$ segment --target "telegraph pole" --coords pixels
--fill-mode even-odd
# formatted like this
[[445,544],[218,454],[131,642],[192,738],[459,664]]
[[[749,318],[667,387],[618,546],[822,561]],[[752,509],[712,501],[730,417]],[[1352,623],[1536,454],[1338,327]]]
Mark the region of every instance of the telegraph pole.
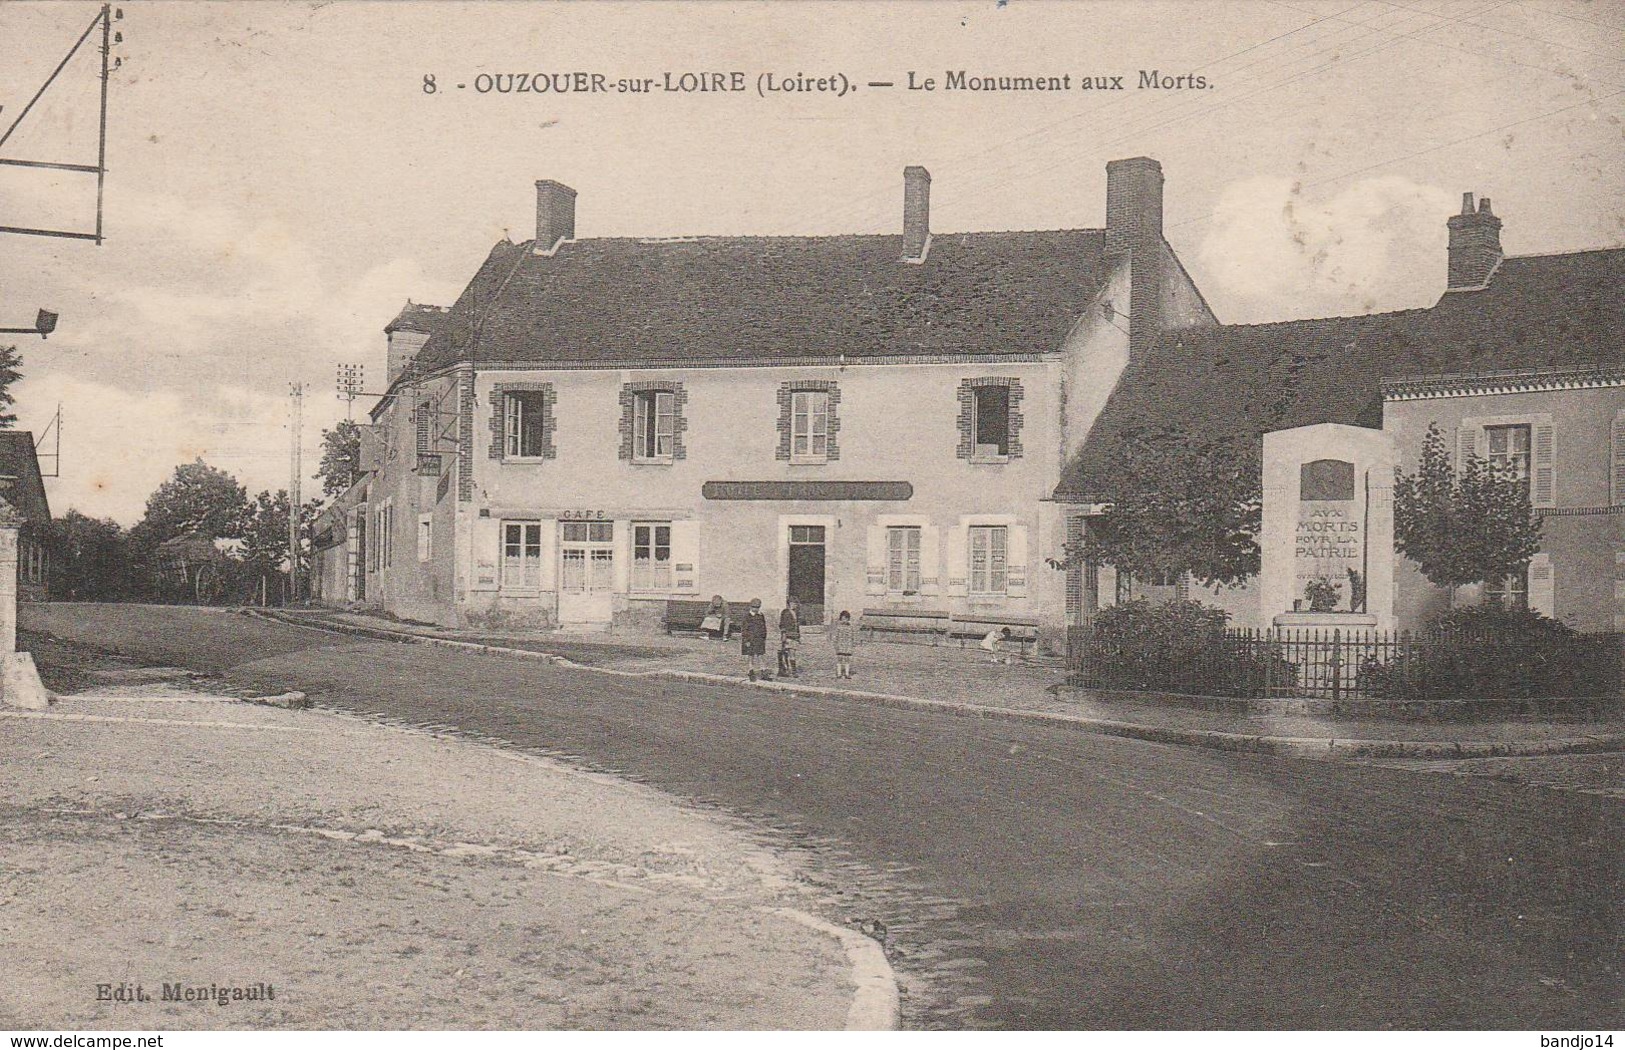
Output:
[[296,601],[299,591],[299,572],[298,561],[300,508],[302,504],[301,491],[302,461],[302,417],[303,383],[291,383],[290,387],[291,409],[291,433],[289,503],[289,603]]

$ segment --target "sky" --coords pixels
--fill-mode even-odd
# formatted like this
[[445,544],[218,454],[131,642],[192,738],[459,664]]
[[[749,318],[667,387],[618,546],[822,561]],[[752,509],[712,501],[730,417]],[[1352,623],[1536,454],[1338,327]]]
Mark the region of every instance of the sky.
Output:
[[[149,494],[179,463],[200,457],[235,474],[252,492],[289,485],[289,384],[304,383],[304,489],[310,496],[321,431],[346,415],[333,386],[339,363],[365,364],[369,391],[382,385],[385,325],[407,300],[449,305],[497,239],[532,236],[535,179],[553,178],[579,190],[577,236],[898,233],[904,165],[923,164],[933,173],[931,227],[938,232],[1103,226],[1106,161],[1152,155],[1165,169],[1165,235],[1226,324],[1427,306],[1443,291],[1447,218],[1467,190],[1492,198],[1509,255],[1625,245],[1625,3],[1608,0],[1183,0],[1173,3],[972,3],[707,4],[140,3],[125,8],[109,88],[105,243],[0,235],[0,326],[29,325],[40,306],[62,315],[49,341],[19,336],[26,378],[15,387],[20,427],[40,432],[63,405],[61,476],[47,481],[52,507],[135,523]],[[97,13],[97,5],[0,0],[0,136]],[[99,58],[88,42],[0,151],[0,158],[85,162],[95,158]],[[0,166],[0,226],[87,228],[94,223],[94,175]],[[580,72],[617,79],[742,71],[748,91],[572,94],[478,92],[481,74]],[[982,75],[1123,76],[1127,90],[993,93],[942,90],[947,70]],[[756,93],[762,75],[849,78],[855,92]],[[1203,90],[1137,90],[1139,70],[1207,77]],[[910,71],[939,90],[908,91]]]

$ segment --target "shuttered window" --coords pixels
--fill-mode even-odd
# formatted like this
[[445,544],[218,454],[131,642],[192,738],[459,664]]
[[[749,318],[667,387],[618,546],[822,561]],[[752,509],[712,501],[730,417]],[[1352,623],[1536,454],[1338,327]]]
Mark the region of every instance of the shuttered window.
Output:
[[539,522],[504,522],[502,582],[505,588],[534,589],[540,587],[541,567],[541,526]]
[[888,549],[887,558],[886,591],[894,594],[911,595],[919,593],[921,585],[921,529],[917,527],[892,527],[887,530]]
[[1002,595],[1006,593],[1008,580],[1007,529],[1003,526],[978,526],[969,528],[969,593],[975,595]]
[[672,527],[670,523],[640,522],[632,525],[633,555],[631,584],[634,590],[666,591],[672,589]]

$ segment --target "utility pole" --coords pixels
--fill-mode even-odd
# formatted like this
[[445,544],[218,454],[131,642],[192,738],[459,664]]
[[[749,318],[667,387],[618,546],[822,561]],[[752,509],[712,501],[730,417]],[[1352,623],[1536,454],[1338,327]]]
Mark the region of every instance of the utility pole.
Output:
[[289,504],[289,603],[296,601],[299,593],[299,522],[301,503],[302,449],[301,445],[302,427],[303,383],[291,383],[290,387],[291,409],[291,434]]

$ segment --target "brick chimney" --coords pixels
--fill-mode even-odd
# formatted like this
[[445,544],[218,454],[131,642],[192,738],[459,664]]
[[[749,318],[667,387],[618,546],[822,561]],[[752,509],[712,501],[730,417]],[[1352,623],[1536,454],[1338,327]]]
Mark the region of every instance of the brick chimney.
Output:
[[1157,243],[1162,239],[1163,177],[1160,163],[1152,158],[1138,157],[1109,161],[1107,165],[1107,203],[1106,248],[1108,255],[1130,250],[1144,243]]
[[552,255],[563,242],[573,240],[575,236],[575,205],[577,193],[574,189],[552,180],[537,180],[536,185],[537,198],[536,213],[536,232],[534,250],[536,254]]
[[[1130,269],[1130,291],[1127,307],[1130,357],[1147,350],[1156,340],[1160,324],[1164,176],[1159,162],[1146,156],[1108,161],[1105,246],[1107,259],[1128,257]],[[1120,310],[1124,304],[1113,304]]]
[[929,212],[931,176],[926,168],[912,164],[904,169],[904,229],[903,262],[920,263],[926,259],[930,245]]
[[1447,290],[1467,290],[1484,288],[1504,257],[1499,238],[1502,221],[1492,213],[1490,198],[1480,198],[1475,210],[1472,191],[1463,194],[1462,212],[1448,219],[1449,237]]

